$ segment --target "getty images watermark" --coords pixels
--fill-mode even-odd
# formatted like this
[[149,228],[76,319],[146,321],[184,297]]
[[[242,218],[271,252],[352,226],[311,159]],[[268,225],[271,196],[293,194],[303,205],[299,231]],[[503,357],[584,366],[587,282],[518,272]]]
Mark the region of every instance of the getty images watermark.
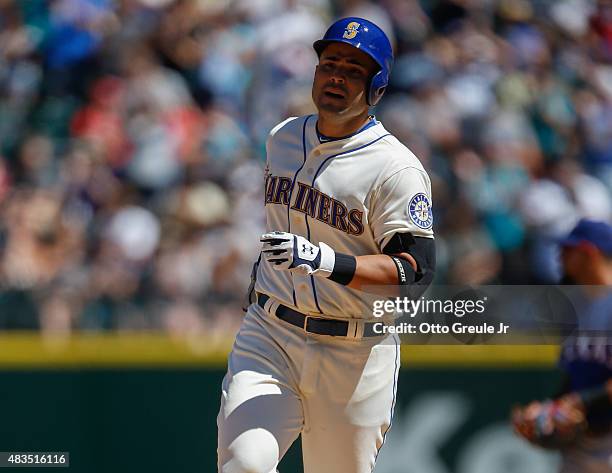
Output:
[[[481,315],[485,313],[488,296],[474,299],[427,299],[423,297],[416,299],[398,296],[394,299],[378,300],[373,301],[373,316],[377,318],[390,317],[407,317],[413,319],[420,315],[444,315],[462,319],[466,316]],[[380,334],[420,334],[424,335],[435,334],[507,334],[511,325],[499,322],[496,326],[483,320],[482,323],[476,324],[457,321],[450,324],[431,321],[414,322],[402,321],[392,324],[387,324],[383,322],[376,322],[373,327],[374,332]]]
[[[463,287],[432,285],[425,292],[405,295],[405,289],[398,287],[389,288],[373,287],[366,290],[369,296],[367,320],[373,321],[372,330],[379,335],[398,334],[403,343],[414,344],[557,344],[570,337],[587,335],[590,343],[601,343],[612,346],[612,312],[612,288],[605,286],[503,286],[499,285]],[[606,316],[593,316],[607,309]]]

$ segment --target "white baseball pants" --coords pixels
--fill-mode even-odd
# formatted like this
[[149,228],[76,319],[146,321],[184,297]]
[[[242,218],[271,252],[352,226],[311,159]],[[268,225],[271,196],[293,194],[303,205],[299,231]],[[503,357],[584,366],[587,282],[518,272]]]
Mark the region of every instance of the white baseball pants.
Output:
[[397,378],[400,361],[398,340],[394,337],[355,340],[309,334],[269,314],[254,303],[248,311],[229,357],[228,370],[222,385],[221,407],[218,416],[218,473],[274,473],[280,460],[301,432],[305,473],[371,473],[386,433],[390,426],[396,395]]

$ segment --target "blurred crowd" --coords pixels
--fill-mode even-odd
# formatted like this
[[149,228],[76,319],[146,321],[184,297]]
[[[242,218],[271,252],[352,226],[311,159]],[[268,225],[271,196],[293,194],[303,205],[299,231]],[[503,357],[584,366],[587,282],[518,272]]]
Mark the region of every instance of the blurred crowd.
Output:
[[560,277],[555,244],[582,216],[612,221],[612,0],[376,0],[0,0],[0,329],[40,329],[51,333],[78,330],[163,330],[177,334],[209,333],[223,335],[235,330],[243,314],[240,309],[265,223],[263,211],[263,167],[266,132],[284,117],[314,112],[310,92],[316,56],[311,46],[335,17],[351,15],[370,18],[386,30],[394,42],[396,61],[391,84],[375,115],[420,158],[432,177],[439,283],[502,284],[555,283]]

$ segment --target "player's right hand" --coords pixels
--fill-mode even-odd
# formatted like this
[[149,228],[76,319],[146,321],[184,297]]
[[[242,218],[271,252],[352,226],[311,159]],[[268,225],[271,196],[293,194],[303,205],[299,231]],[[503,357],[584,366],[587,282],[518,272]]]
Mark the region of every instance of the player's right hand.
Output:
[[288,270],[304,276],[313,275],[328,277],[334,268],[335,256],[334,250],[324,243],[317,246],[301,236],[286,232],[275,231],[262,235],[260,240],[263,244],[262,251],[263,257],[277,270]]

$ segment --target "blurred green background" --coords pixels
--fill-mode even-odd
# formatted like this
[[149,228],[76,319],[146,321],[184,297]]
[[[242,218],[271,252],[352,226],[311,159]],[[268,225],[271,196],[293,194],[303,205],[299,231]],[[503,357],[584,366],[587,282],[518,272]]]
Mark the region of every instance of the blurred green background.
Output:
[[[135,472],[207,473],[216,471],[216,421],[226,346],[203,338],[187,343],[159,334],[102,337],[94,336],[66,339],[46,339],[30,334],[0,337],[0,448],[4,451],[70,451],[70,471],[82,473]],[[555,471],[556,456],[533,449],[512,434],[507,421],[511,407],[516,403],[547,396],[559,382],[559,374],[553,366],[557,348],[550,346],[414,346],[404,347],[394,423],[379,457],[377,473],[543,473]],[[280,466],[281,473],[301,473],[300,449],[296,443]]]

